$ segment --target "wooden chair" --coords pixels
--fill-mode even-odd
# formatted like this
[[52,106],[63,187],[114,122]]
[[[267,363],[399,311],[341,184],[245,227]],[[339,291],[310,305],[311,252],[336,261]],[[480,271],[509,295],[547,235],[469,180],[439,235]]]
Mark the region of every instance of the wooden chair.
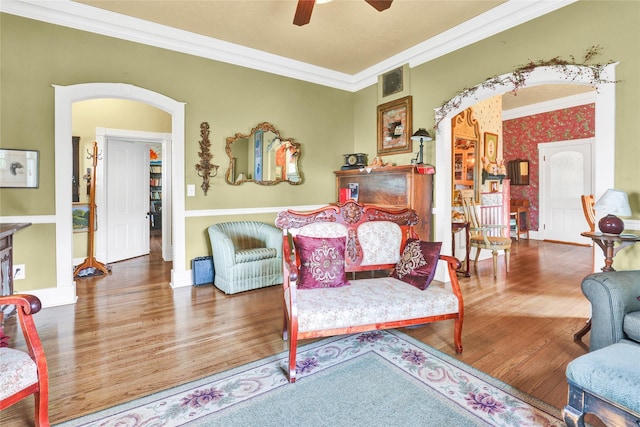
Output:
[[48,410],[48,369],[42,345],[34,323],[32,315],[38,312],[41,308],[41,301],[33,295],[19,294],[0,297],[0,305],[16,305],[17,315],[27,348],[27,352],[8,347],[0,347],[0,412],[33,393],[35,401],[35,417],[34,422],[36,426],[49,427]]
[[595,201],[593,195],[582,195],[581,198],[582,205],[585,218],[590,228],[591,232],[595,231],[595,207],[594,209]]
[[[504,250],[506,263],[506,271],[509,272],[509,264],[511,244],[511,238],[502,236],[502,230],[510,227],[507,225],[486,225],[482,224],[478,216],[475,203],[473,190],[462,190],[461,193],[463,207],[467,221],[471,224],[470,231],[471,235],[470,240],[470,246],[476,248],[476,255],[474,263],[477,267],[477,263],[481,249],[487,249],[492,251],[493,259],[493,266],[494,278],[497,274],[497,258],[499,250]],[[501,234],[496,236],[489,234],[494,230],[499,230]]]

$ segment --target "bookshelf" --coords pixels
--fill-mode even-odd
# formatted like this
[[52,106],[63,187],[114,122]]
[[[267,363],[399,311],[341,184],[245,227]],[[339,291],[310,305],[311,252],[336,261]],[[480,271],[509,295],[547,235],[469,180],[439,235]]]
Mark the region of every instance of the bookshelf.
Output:
[[161,230],[162,226],[162,166],[160,162],[151,162],[150,165],[150,230]]

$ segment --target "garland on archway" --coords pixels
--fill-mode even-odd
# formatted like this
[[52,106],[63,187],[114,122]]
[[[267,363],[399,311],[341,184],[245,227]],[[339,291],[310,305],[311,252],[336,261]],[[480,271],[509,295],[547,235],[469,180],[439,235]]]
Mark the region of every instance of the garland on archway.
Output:
[[512,86],[510,92],[514,94],[525,86],[531,72],[540,67],[553,67],[558,69],[566,76],[567,80],[575,80],[579,77],[588,76],[589,84],[596,88],[599,84],[617,82],[602,77],[603,69],[615,61],[591,64],[594,57],[600,55],[602,48],[598,45],[594,45],[586,50],[581,62],[576,61],[575,57],[571,55],[569,60],[556,57],[546,60],[531,61],[514,69],[511,73],[501,76],[494,76],[487,79],[482,83],[474,87],[465,87],[449,100],[443,103],[436,113],[435,129],[451,110],[459,109],[463,99],[471,96],[480,89],[494,89],[499,86]]

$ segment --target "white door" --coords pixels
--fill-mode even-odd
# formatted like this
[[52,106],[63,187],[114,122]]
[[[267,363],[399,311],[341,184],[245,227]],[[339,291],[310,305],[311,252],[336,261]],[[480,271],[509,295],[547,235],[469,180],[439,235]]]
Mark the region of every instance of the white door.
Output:
[[106,169],[107,169],[106,183],[107,205],[107,263],[149,254],[150,244],[149,219],[149,150],[146,144],[142,143],[108,140]]
[[593,139],[539,144],[540,172],[540,221],[539,230],[544,240],[591,245],[591,240],[580,236],[581,232],[590,231],[583,213],[580,195],[593,193],[592,175],[592,147]]

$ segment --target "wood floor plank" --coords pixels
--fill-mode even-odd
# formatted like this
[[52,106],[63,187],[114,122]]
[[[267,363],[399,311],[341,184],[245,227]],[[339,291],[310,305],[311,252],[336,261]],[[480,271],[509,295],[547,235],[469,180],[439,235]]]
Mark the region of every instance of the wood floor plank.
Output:
[[[169,284],[171,264],[162,262],[156,249],[149,256],[112,264],[113,273],[107,276],[79,279],[77,283],[78,303],[73,305],[43,309],[35,318],[43,342],[50,372],[50,418],[54,424],[285,351],[287,347],[281,336],[282,318],[281,288],[276,286],[228,296],[211,286],[172,289]],[[509,274],[504,271],[504,258],[500,257],[498,277],[494,279],[491,260],[480,261],[469,278],[460,278],[465,304],[463,335],[464,352],[457,356],[453,345],[453,321],[402,329],[406,333],[468,364],[558,408],[566,403],[567,388],[564,370],[568,362],[588,351],[589,334],[583,338],[585,344],[573,342],[573,334],[582,327],[589,312],[589,304],[580,291],[580,281],[591,270],[592,248],[528,240],[514,241]],[[29,398],[0,413],[2,427],[21,427],[33,424],[33,398]],[[15,322],[8,320],[5,326],[7,335],[18,337]]]

